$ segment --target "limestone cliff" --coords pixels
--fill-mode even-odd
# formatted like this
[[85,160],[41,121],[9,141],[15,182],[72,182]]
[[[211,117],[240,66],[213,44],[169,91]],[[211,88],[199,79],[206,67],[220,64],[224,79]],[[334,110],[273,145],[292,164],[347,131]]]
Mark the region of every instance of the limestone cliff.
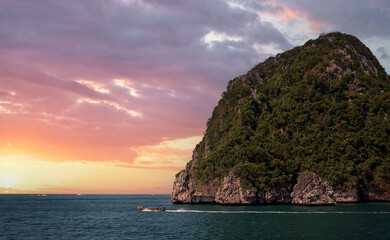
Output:
[[291,194],[293,204],[304,205],[332,205],[336,203],[333,189],[328,182],[322,179],[313,173],[302,173],[298,179],[298,183],[294,186],[293,191]]
[[356,183],[352,183],[347,185],[346,189],[342,190],[343,189],[335,189],[333,193],[334,199],[335,197],[336,202],[341,203],[352,203],[359,202],[361,197],[360,198],[359,188]]
[[[354,36],[338,33],[330,33],[269,59],[257,65],[246,74],[231,80],[207,123],[207,128],[203,139],[195,148],[191,161],[187,164],[186,169],[177,174],[172,193],[172,203],[262,204],[288,203],[310,205],[333,204],[337,202],[390,201],[390,124],[389,120],[390,108],[390,78],[371,51]],[[301,174],[311,172],[310,177]]]
[[254,188],[246,188],[242,186],[240,178],[237,178],[232,171],[220,182],[216,180],[211,185],[204,184],[201,186],[197,186],[195,179],[189,179],[189,173],[186,171],[181,171],[175,180],[171,197],[172,203],[216,203],[226,205],[237,205],[260,204],[287,204],[291,202],[290,192],[284,188],[274,188],[268,191],[258,191]]

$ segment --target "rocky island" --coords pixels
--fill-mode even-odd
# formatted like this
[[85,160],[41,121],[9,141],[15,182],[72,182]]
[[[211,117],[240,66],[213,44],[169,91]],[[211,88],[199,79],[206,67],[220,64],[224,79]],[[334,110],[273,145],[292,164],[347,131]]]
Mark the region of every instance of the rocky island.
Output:
[[263,204],[331,205],[340,202],[390,201],[390,78],[370,50],[354,36],[335,32],[324,35],[315,40],[310,40],[303,45],[270,58],[254,67],[246,74],[231,80],[207,123],[207,128],[203,139],[195,148],[191,161],[176,176],[171,197],[173,203]]

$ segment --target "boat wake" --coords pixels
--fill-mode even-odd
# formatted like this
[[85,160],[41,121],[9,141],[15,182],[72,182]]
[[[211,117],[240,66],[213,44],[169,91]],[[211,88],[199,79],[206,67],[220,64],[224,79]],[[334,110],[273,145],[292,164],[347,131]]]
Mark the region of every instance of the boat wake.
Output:
[[347,211],[341,211],[337,212],[333,211],[325,212],[327,211],[317,211],[303,212],[283,211],[218,211],[198,210],[176,209],[178,210],[166,210],[166,212],[179,213],[206,213],[227,214],[390,214],[390,212],[363,212],[355,211],[357,212]]

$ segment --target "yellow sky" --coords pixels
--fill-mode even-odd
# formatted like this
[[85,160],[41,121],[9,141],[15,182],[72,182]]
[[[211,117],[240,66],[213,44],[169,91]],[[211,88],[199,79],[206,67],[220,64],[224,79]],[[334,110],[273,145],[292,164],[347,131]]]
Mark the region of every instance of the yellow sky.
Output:
[[61,193],[78,194],[76,193],[89,194],[143,194],[141,193],[165,194],[170,193],[174,179],[175,174],[184,167],[186,162],[190,160],[193,148],[200,141],[200,137],[194,137],[190,138],[165,141],[157,145],[140,147],[135,149],[138,155],[137,159],[133,163],[113,162],[64,160],[60,158],[51,160],[40,160],[37,154],[33,156],[17,151],[0,155],[0,193],[36,193],[40,194]]

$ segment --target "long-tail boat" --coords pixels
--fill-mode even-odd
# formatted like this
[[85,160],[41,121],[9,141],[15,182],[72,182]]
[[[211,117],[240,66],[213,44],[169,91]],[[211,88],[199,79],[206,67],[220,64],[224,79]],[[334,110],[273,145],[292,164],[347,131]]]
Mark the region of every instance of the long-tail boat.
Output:
[[137,203],[138,209],[142,211],[164,211],[166,210],[165,207],[158,206],[160,207],[156,208],[151,208],[142,206]]

